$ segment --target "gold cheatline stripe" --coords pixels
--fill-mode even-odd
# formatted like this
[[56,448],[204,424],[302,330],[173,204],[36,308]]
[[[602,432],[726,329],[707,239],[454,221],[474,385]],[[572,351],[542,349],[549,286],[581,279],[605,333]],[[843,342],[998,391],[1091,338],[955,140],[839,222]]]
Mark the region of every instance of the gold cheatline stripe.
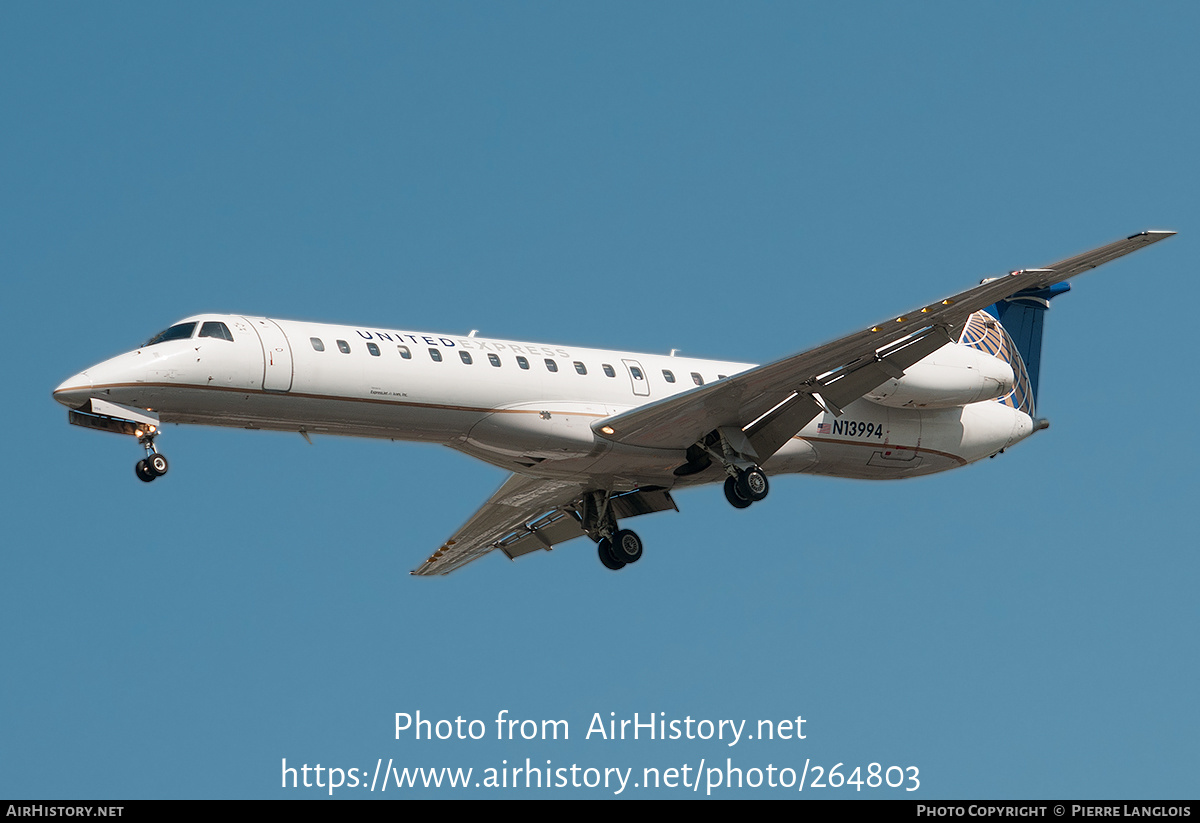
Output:
[[[274,397],[288,397],[345,402],[367,403],[430,409],[465,411],[489,413],[538,414],[543,410],[531,409],[505,409],[412,402],[377,398],[365,398],[336,395],[326,395],[302,393],[287,391],[270,391],[255,389],[175,383],[155,383],[139,382],[137,383],[105,384],[88,387],[69,387],[61,391],[86,390],[94,392],[109,389],[135,387],[156,388],[191,389],[201,391],[220,391],[241,394],[253,394]],[[555,411],[558,414],[604,418],[610,415],[595,413],[568,411]],[[549,410],[554,412],[553,405]]]

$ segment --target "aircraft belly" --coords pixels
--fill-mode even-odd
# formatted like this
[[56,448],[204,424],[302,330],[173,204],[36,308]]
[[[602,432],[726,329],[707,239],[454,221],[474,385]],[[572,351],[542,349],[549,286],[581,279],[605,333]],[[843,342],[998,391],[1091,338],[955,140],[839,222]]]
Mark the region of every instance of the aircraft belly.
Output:
[[673,473],[687,458],[682,451],[640,448],[616,444],[596,438],[592,450],[586,453],[562,450],[547,453],[545,457],[524,453],[516,455],[513,451],[481,446],[472,437],[449,444],[452,448],[495,465],[521,474],[548,479],[579,482],[589,486],[617,491],[628,491],[649,486],[670,487],[723,481],[724,476],[719,469],[712,468],[702,473],[681,478]]
[[963,465],[951,455],[930,452],[910,446],[857,444],[822,441],[813,445],[819,457],[807,473],[844,478],[878,480],[900,479],[934,473]]
[[495,454],[499,459],[554,460],[585,457],[606,451],[610,444],[597,438],[591,429],[591,423],[606,416],[608,412],[604,405],[580,403],[568,404],[559,402],[512,406],[486,415],[471,427],[465,441],[472,449]]

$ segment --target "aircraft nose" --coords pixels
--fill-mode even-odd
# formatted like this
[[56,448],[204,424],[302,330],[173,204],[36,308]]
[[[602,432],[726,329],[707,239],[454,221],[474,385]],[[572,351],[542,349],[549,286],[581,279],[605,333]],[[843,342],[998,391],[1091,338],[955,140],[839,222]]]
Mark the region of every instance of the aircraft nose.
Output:
[[59,385],[53,392],[54,399],[65,406],[72,408],[78,408],[87,402],[91,396],[93,387],[92,381],[88,373],[84,371],[69,378]]

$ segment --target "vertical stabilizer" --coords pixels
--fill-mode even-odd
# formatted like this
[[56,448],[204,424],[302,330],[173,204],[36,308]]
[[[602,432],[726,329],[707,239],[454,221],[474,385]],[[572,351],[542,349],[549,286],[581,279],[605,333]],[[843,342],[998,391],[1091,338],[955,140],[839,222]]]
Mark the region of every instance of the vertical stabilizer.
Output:
[[1029,379],[1033,402],[1035,406],[1038,392],[1044,319],[1045,312],[1049,309],[1049,300],[1070,290],[1070,284],[1063,282],[1045,288],[1022,291],[989,307],[989,312],[998,319],[1011,338],[1025,366]]

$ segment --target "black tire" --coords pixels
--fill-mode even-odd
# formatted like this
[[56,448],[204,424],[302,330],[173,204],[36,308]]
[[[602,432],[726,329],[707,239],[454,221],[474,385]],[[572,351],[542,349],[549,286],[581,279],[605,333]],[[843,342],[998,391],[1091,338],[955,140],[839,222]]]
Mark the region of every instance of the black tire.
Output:
[[765,498],[769,491],[769,485],[766,474],[760,469],[756,467],[740,473],[736,482],[738,491],[741,496],[748,499],[752,502],[758,502]]
[[601,562],[605,567],[611,570],[619,570],[625,566],[625,563],[618,560],[612,555],[612,542],[605,537],[598,542],[598,555]]
[[616,535],[610,550],[612,557],[623,564],[636,563],[643,555],[643,545],[640,537],[630,530],[619,530]]
[[145,460],[139,460],[135,466],[135,472],[138,478],[144,482],[150,482],[154,480],[157,475],[150,471]]
[[167,473],[169,465],[165,457],[159,453],[154,453],[146,459],[145,464],[148,471],[156,476],[161,476]]
[[725,482],[724,487],[725,495],[730,504],[739,509],[743,509],[751,505],[752,501],[742,495],[738,487],[737,481],[732,477],[728,477]]

